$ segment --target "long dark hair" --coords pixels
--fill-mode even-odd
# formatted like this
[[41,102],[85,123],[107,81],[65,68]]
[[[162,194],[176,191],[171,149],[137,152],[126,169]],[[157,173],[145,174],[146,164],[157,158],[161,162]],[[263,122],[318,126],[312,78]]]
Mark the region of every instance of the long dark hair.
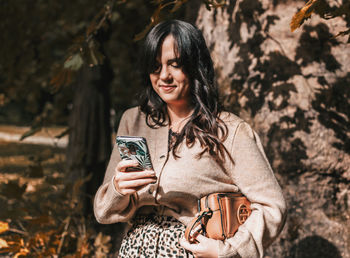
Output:
[[148,34],[144,43],[141,65],[143,80],[145,84],[145,89],[141,99],[141,111],[146,114],[146,121],[147,125],[153,128],[167,125],[167,111],[166,104],[153,89],[150,80],[150,74],[157,69],[157,60],[163,41],[168,35],[172,35],[175,40],[178,62],[189,79],[191,99],[194,111],[188,121],[179,134],[173,146],[173,155],[177,158],[176,152],[179,145],[185,137],[187,146],[191,146],[198,140],[203,150],[198,157],[201,157],[206,151],[220,164],[225,158],[226,149],[222,143],[227,138],[227,128],[225,124],[219,117],[221,111],[221,107],[218,100],[218,89],[214,81],[214,70],[212,60],[201,31],[194,26],[186,22],[177,20],[170,20],[157,24]]

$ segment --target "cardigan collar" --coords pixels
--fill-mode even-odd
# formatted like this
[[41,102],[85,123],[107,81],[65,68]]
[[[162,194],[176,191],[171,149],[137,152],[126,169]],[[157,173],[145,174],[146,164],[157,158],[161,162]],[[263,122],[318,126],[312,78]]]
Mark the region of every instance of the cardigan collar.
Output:
[[169,130],[168,125],[164,125],[166,126],[160,126],[154,129],[151,129],[151,133],[152,137],[150,138],[154,139],[153,143],[150,144],[153,145],[153,150],[155,154],[155,157],[151,158],[153,159],[154,169],[157,172],[159,172],[168,158],[168,138]]

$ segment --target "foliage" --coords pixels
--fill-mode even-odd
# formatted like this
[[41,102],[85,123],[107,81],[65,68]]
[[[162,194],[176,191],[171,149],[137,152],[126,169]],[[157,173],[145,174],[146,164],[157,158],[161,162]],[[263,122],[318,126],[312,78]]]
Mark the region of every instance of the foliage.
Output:
[[[60,163],[64,161],[56,154],[57,150],[31,146],[8,144],[1,143],[1,148],[10,150],[6,155],[3,150],[1,157],[5,159],[14,151],[28,157],[27,168],[23,166],[18,170],[19,174],[12,174],[0,182],[0,199],[1,207],[8,207],[0,212],[0,255],[9,255],[16,257],[105,257],[111,248],[111,237],[100,232],[96,232],[93,226],[92,220],[83,216],[80,198],[81,194],[81,188],[87,179],[78,179],[72,188],[68,188],[61,183],[65,173],[59,165],[54,169],[48,165],[54,161]],[[1,165],[2,173],[11,167],[20,163],[18,158],[9,163]],[[33,175],[32,170],[35,166],[43,171],[40,175]],[[27,153],[27,149],[33,151]]]
[[[3,43],[0,53],[2,57],[0,64],[0,122],[27,124],[31,123],[32,131],[27,133],[23,138],[30,136],[44,126],[52,124],[66,124],[72,101],[72,89],[62,85],[74,85],[74,75],[85,62],[92,66],[101,64],[108,57],[114,70],[115,78],[112,84],[112,102],[116,106],[116,110],[123,109],[133,104],[125,99],[125,85],[129,84],[133,88],[139,88],[140,83],[137,78],[132,72],[137,64],[139,44],[133,40],[142,38],[151,26],[163,19],[182,14],[188,0],[157,0],[153,1],[135,0],[130,1],[122,0],[110,0],[101,2],[96,0],[76,1],[63,0],[56,3],[50,2],[29,0],[24,3],[13,1],[5,3],[0,10],[0,14],[3,18]],[[203,0],[209,10],[223,5],[228,1],[224,0]],[[106,54],[101,51],[101,34],[111,29],[111,38],[102,40],[106,48]],[[21,17],[19,22],[16,17]]]
[[[104,60],[104,56],[99,50],[99,43],[96,39],[96,35],[98,34],[100,30],[107,30],[109,25],[108,22],[111,19],[113,6],[116,0],[112,0],[107,2],[103,8],[98,12],[90,23],[86,28],[84,36],[78,35],[75,39],[73,45],[70,46],[68,50],[68,56],[62,66],[58,70],[57,74],[50,80],[50,84],[57,90],[63,85],[69,85],[72,81],[73,73],[77,71],[81,68],[84,63],[87,63],[90,67],[102,64]],[[126,2],[124,0],[117,2],[120,3]]]
[[[151,28],[162,20],[162,15],[161,15],[164,10],[168,12],[173,13],[179,10],[182,6],[186,4],[189,0],[171,0],[173,1],[165,0],[155,0],[154,2],[156,3],[156,7],[150,19],[151,20],[150,22],[143,31],[139,33],[135,36],[135,40],[139,40],[143,38],[144,38],[147,33]],[[217,8],[222,7],[226,5],[227,0],[202,0],[202,1],[206,6],[206,7],[209,11],[213,8]]]
[[[323,0],[309,0],[304,7],[299,10],[293,17],[290,23],[290,27],[292,32],[301,26],[306,20],[310,18],[312,14],[318,14],[322,18],[327,20],[332,19],[339,17],[345,20],[347,24],[347,27],[350,27],[350,1],[344,1],[340,2]],[[341,36],[345,36],[350,34],[350,28],[346,30],[339,32],[335,37]],[[348,43],[350,43],[350,37],[349,35]]]
[[[72,11],[68,7],[63,14],[62,10],[66,1],[59,2],[61,3],[50,4],[45,1],[30,1],[3,2],[0,12],[2,18],[2,47],[0,51],[2,57],[0,63],[0,93],[3,99],[0,114],[0,120],[27,124],[37,118],[34,123],[43,118],[38,116],[42,114],[48,118],[48,122],[54,121],[60,125],[64,120],[64,116],[67,110],[66,106],[67,102],[63,100],[62,95],[58,96],[50,95],[49,78],[52,72],[50,68],[54,67],[57,60],[63,53],[67,45],[66,40],[70,39],[71,33],[76,33],[77,26],[70,26],[76,22],[76,16],[72,15]],[[58,107],[55,111],[52,104]],[[70,19],[62,18],[64,17],[70,17]]]
[[[109,0],[105,2],[94,0],[73,2],[66,0],[56,3],[30,0],[23,3],[12,1],[4,4],[0,11],[3,21],[3,46],[1,50],[0,77],[0,121],[31,124],[33,130],[22,138],[35,134],[44,125],[66,123],[67,115],[70,111],[71,95],[71,87],[60,90],[63,85],[74,84],[74,73],[85,63],[92,65],[98,65],[104,62],[106,56],[110,58],[116,76],[112,84],[112,101],[116,110],[124,109],[134,104],[126,100],[125,96],[129,91],[124,88],[126,84],[131,85],[132,89],[139,88],[140,83],[134,74],[130,74],[137,62],[138,43],[131,40],[142,38],[153,25],[165,18],[182,12],[190,0],[158,0],[150,1],[134,0],[130,1],[122,0]],[[310,0],[293,18],[291,24],[293,31],[314,13],[325,19],[330,19],[342,16],[349,26],[349,3],[329,3],[325,0]],[[106,43],[106,53],[101,53],[98,34],[106,30],[112,30],[111,38]],[[209,10],[227,5],[228,0],[201,0]],[[350,30],[340,32],[335,36],[342,36],[349,35]],[[22,17],[18,22],[15,17]],[[137,16],[139,19],[130,19]],[[135,35],[137,31],[141,32]]]
[[[95,39],[101,30],[106,30],[110,26],[109,22],[112,20],[113,10],[113,6],[116,5],[125,4],[127,0],[111,0],[106,3],[104,7],[94,18],[87,28],[84,36],[78,36],[73,44],[68,51],[68,57],[56,75],[52,78],[50,82],[56,89],[61,87],[63,85],[69,85],[72,81],[72,73],[80,69],[80,67],[86,62],[90,67],[103,64],[104,56],[99,49],[99,42]],[[154,11],[150,18],[150,23],[139,33],[135,35],[134,40],[137,41],[145,37],[149,30],[167,16],[168,13],[173,13],[179,10],[189,0],[154,0]],[[203,3],[206,5],[207,9],[222,7],[226,4],[226,0],[203,0]]]

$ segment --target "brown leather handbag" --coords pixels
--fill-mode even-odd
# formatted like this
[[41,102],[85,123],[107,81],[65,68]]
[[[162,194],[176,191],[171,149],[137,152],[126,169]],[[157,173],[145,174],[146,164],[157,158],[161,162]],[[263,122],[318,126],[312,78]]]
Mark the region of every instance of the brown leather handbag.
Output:
[[203,197],[198,202],[198,209],[199,215],[195,218],[192,221],[186,228],[185,237],[190,243],[195,243],[197,234],[202,234],[210,238],[220,240],[231,237],[235,234],[241,224],[242,225],[251,214],[250,201],[241,193],[214,193]]

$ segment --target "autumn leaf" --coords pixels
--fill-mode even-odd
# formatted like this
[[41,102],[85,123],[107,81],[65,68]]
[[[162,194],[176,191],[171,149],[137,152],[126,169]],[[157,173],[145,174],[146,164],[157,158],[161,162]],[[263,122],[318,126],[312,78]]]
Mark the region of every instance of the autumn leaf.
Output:
[[19,252],[14,255],[14,258],[17,258],[22,256],[26,256],[28,255],[30,251],[26,248],[21,248]]
[[290,26],[292,32],[296,29],[300,27],[306,19],[308,19],[314,11],[315,10],[315,6],[318,2],[320,0],[309,0],[301,10],[294,15],[291,21]]
[[71,69],[61,67],[58,71],[52,78],[50,81],[50,84],[52,87],[53,92],[57,92],[61,87],[61,86],[68,85],[72,82],[73,70]]
[[0,234],[5,232],[9,230],[9,226],[8,223],[4,222],[1,222],[0,220]]
[[107,235],[103,235],[100,231],[96,238],[94,243],[95,249],[96,247],[95,256],[98,258],[106,257],[111,247],[111,244],[109,243],[111,239],[111,237]]
[[81,247],[80,252],[81,257],[85,257],[84,256],[89,254],[90,252],[90,247],[88,242],[84,242]]
[[111,239],[111,237],[107,235],[103,235],[102,231],[101,233],[100,231],[96,238],[94,244],[94,246],[99,247],[97,246],[102,246],[108,244]]
[[7,248],[9,247],[9,244],[8,246],[7,241],[1,238],[0,239],[0,249]]
[[55,225],[55,221],[51,216],[45,215],[41,215],[41,216],[34,218],[27,216],[29,217],[24,217],[24,220],[25,218],[27,222],[33,225],[38,225],[42,226],[49,225]]
[[82,66],[84,62],[82,57],[80,53],[78,53],[69,57],[64,63],[64,67],[65,69],[69,69],[75,71],[79,70],[81,66]]
[[226,1],[227,0],[203,0],[203,2],[205,5],[208,11],[211,11],[211,8],[217,8],[225,6],[227,4]]
[[88,239],[86,236],[78,239],[77,248],[76,257],[86,257],[90,252],[90,245],[88,241]]
[[100,47],[98,42],[92,39],[91,39],[89,43],[86,51],[86,55],[87,63],[88,63],[90,67],[103,64],[104,59],[104,55],[99,51],[99,47]]
[[4,106],[8,103],[9,99],[7,98],[5,94],[1,93],[0,96],[0,107]]

